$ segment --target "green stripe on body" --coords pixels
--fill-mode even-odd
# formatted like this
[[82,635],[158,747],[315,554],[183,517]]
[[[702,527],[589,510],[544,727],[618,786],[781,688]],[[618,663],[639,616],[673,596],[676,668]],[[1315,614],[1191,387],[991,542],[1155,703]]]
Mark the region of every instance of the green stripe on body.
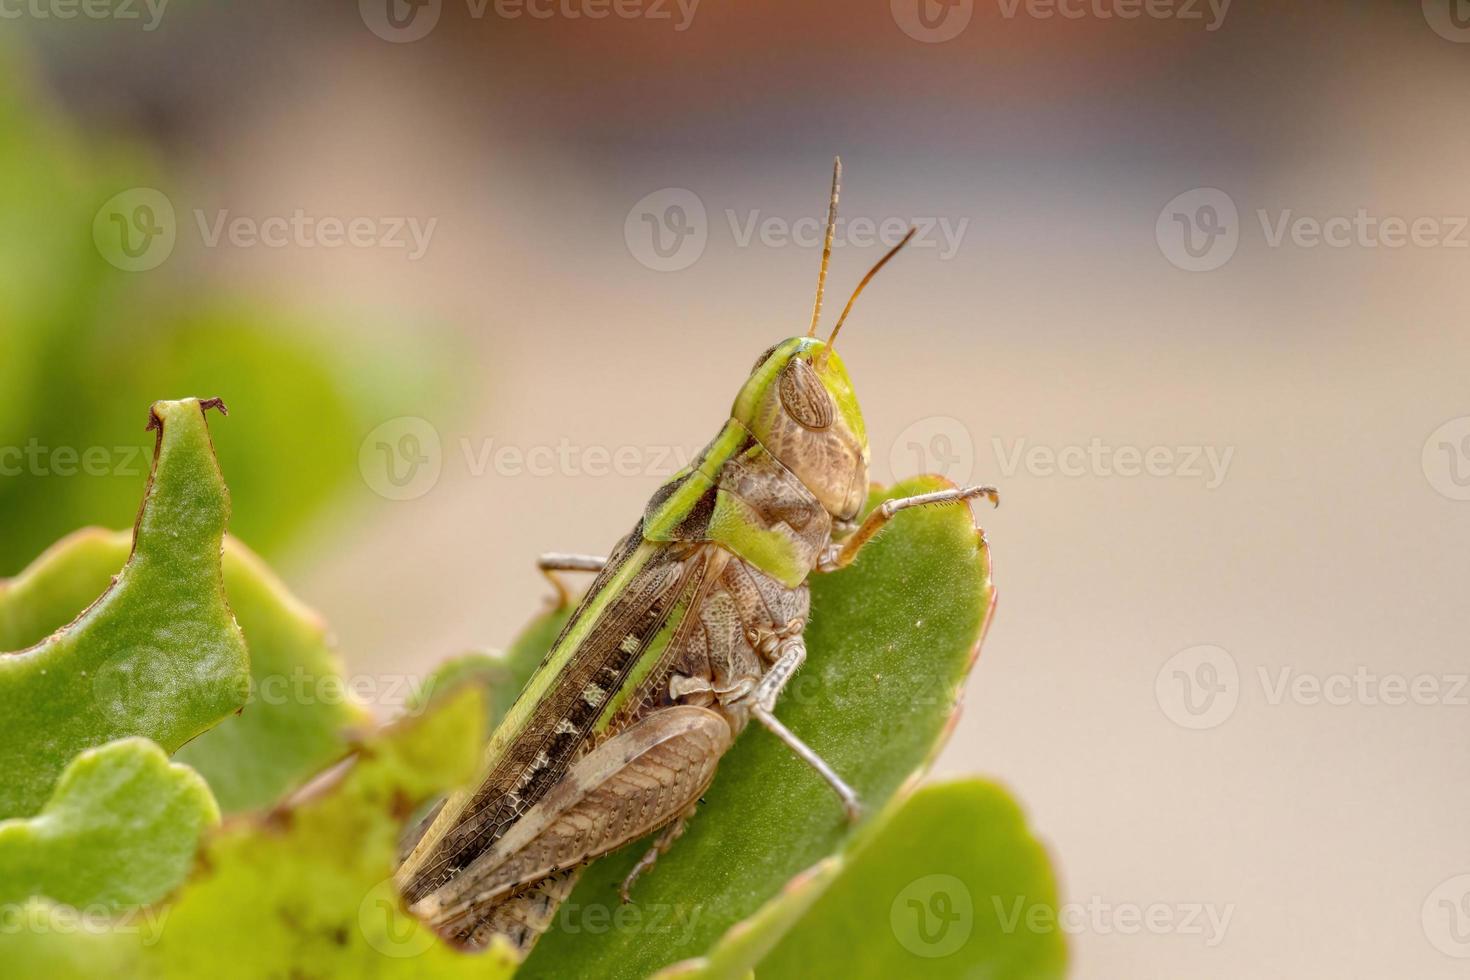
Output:
[[720,469],[726,461],[733,457],[752,437],[741,423],[732,418],[728,420],[717,437],[706,449],[696,465],[675,476],[670,482],[680,481],[678,488],[658,507],[645,514],[643,532],[645,539],[656,541],[670,540],[674,531],[718,480]]
[[773,576],[792,589],[799,586],[810,572],[810,561],[789,529],[766,528],[761,525],[757,516],[748,503],[732,493],[720,489],[708,532],[709,538],[767,574]]
[[758,402],[768,387],[775,382],[793,354],[821,345],[822,341],[806,337],[788,339],[778,346],[752,374],[743,386],[732,408],[732,416],[737,419],[753,420]]
[[648,645],[630,671],[622,685],[615,691],[594,724],[593,733],[600,734],[606,732],[612,721],[641,687],[648,676],[662,659],[682,623],[690,611],[689,598],[681,601]]
[[645,540],[626,559],[606,584],[591,600],[571,629],[554,645],[496,729],[487,747],[481,777],[493,770],[506,745],[514,741],[524,729],[526,723],[542,705],[544,696],[556,683],[560,674],[595,627],[608,607],[643,568],[661,546]]

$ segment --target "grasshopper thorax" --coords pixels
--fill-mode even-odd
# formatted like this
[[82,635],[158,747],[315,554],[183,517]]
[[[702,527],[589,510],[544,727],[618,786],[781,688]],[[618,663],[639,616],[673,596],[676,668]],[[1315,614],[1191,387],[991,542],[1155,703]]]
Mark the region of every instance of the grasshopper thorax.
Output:
[[826,343],[811,337],[797,337],[775,345],[761,356],[735,401],[731,415],[808,488],[830,514],[844,522],[857,516],[867,495],[869,450],[863,417],[842,359]]

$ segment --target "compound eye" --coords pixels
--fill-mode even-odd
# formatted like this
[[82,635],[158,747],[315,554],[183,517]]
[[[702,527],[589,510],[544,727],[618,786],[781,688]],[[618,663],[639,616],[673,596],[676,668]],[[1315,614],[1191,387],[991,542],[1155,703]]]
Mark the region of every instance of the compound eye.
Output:
[[807,360],[794,356],[782,370],[779,382],[779,390],[782,404],[788,414],[805,428],[816,430],[825,429],[832,424],[834,414],[831,399],[816,371]]

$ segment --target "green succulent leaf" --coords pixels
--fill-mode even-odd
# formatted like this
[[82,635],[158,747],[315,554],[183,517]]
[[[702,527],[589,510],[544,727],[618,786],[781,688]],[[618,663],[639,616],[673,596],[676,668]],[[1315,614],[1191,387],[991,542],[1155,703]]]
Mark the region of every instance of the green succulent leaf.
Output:
[[351,731],[369,725],[369,712],[354,700],[320,615],[297,600],[261,559],[232,536],[226,538],[223,560],[225,588],[248,645],[251,658],[251,696],[243,710],[182,747],[174,756],[204,774],[226,814],[266,808],[348,751]]
[[0,581],[0,650],[18,650],[37,645],[76,618],[78,611],[84,609],[105,592],[127,560],[132,544],[132,532],[87,528],[68,535],[51,546],[14,578]]
[[[149,419],[157,434],[153,469],[134,533],[132,554],[112,585],[74,621],[28,649],[0,655],[0,760],[0,817],[32,815],[45,802],[67,762],[87,748],[132,735],[144,736],[171,752],[244,704],[248,691],[248,655],[223,590],[220,557],[229,499],[212,451],[204,411],[212,404],[189,400],[155,403]],[[43,559],[43,586],[22,579],[8,587],[23,593],[58,588],[53,555]]]
[[132,737],[83,752],[65,769],[51,798],[36,817],[0,821],[0,905],[11,907],[33,896],[43,896],[78,909],[109,912],[150,903],[164,897],[189,874],[202,830],[219,820],[219,811],[203,778],[184,765],[171,764],[162,749],[147,739]]
[[463,686],[435,700],[427,710],[370,736],[350,759],[277,811],[229,822],[207,839],[193,877],[168,901],[114,927],[66,934],[46,922],[68,910],[35,903],[26,912],[38,921],[12,941],[0,934],[0,959],[22,976],[98,976],[119,973],[153,980],[242,977],[500,978],[515,970],[510,951],[494,948],[482,956],[465,956],[447,947],[402,909],[391,879],[397,840],[404,818],[419,803],[471,777],[485,736],[485,693],[478,686]]
[[[326,626],[315,612],[299,602],[267,566],[235,537],[226,535],[223,556],[224,587],[250,653],[250,696],[245,707],[179,749],[174,756],[204,774],[224,813],[234,813],[271,806],[292,789],[347,752],[349,730],[368,724],[368,713],[355,703],[343,680],[340,662],[328,641]],[[62,539],[8,586],[0,585],[0,647],[11,648],[37,642],[102,593],[128,558],[132,534],[88,528]]]
[[[951,723],[960,690],[993,606],[988,552],[967,507],[947,506],[901,512],[851,568],[813,579],[808,663],[784,694],[776,713],[860,791],[872,815],[930,760]],[[634,913],[619,909],[616,886],[647,846],[639,843],[590,867],[523,969],[526,977],[644,977],[669,964],[703,954],[733,925],[753,915],[795,875],[841,849],[853,833],[829,787],[776,739],[753,724],[721,763],[720,772],[684,836],[633,889]],[[906,481],[870,499],[869,508],[885,498],[932,491],[950,485],[936,477]]]
[[752,976],[754,969],[791,928],[795,926],[845,869],[843,859],[832,855],[800,873],[785,884],[779,894],[767,902],[753,915],[731,927],[718,941],[707,956],[679,962],[654,974],[654,980],[712,980],[716,978],[743,978]]
[[705,961],[667,972],[661,980],[677,977],[704,980],[744,976],[758,961],[761,980],[805,980],[818,962],[826,975],[879,980],[903,976],[1043,980],[1064,976],[1067,956],[1065,937],[1057,925],[1057,892],[1045,850],[1031,834],[1019,807],[1000,787],[976,779],[924,786],[885,815],[829,867],[820,866],[826,880],[796,882],[717,946]]

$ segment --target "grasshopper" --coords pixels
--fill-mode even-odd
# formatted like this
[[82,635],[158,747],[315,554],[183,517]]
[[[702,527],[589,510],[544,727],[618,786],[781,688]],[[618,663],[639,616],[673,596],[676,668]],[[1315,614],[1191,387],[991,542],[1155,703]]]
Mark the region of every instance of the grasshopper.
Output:
[[656,491],[634,529],[605,557],[545,554],[539,565],[566,599],[557,572],[596,571],[596,578],[487,745],[479,777],[425,818],[395,880],[411,911],[458,948],[483,949],[499,934],[525,955],[545,931],[586,863],[656,831],[662,831],[622,884],[621,898],[676,840],[715,774],[719,760],[752,718],[771,731],[832,787],[851,821],[862,813],[858,795],[829,765],[774,716],[778,696],[807,656],[803,636],[809,608],[807,577],[846,567],[895,514],[909,507],[998,498],[994,487],[966,487],[887,501],[856,523],[868,492],[869,449],[863,417],[835,341],[859,293],[914,232],[882,257],[858,284],[825,343],[816,337],[835,226],[841,164],[834,162],[826,236],[809,332],[774,345],[758,358],[721,431],[696,459]]

